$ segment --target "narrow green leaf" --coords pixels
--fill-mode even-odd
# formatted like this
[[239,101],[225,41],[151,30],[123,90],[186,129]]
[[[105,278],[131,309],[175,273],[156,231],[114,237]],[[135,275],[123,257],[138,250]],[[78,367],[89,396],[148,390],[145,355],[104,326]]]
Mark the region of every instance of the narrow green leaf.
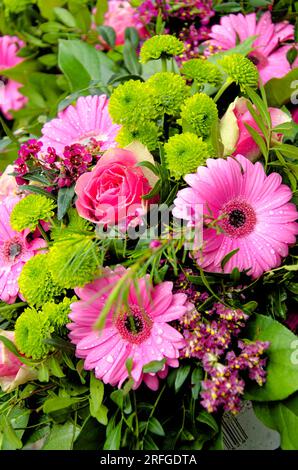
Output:
[[201,411],[196,419],[200,422],[206,424],[216,433],[220,430],[216,421],[212,415],[206,411]]
[[112,27],[104,25],[102,25],[97,27],[97,30],[105,42],[112,48],[114,48],[116,40],[116,35],[115,31]]
[[181,365],[178,370],[177,373],[175,381],[175,389],[176,393],[178,392],[184,383],[190,373],[191,367],[190,365]]
[[239,249],[239,248],[236,249],[230,252],[226,255],[225,256],[222,260],[221,263],[221,267],[223,271],[225,266],[233,256],[237,253],[238,253]]
[[74,189],[74,185],[70,187],[60,188],[58,192],[58,196],[57,201],[58,211],[57,216],[58,220],[62,220],[62,219],[68,210],[70,206],[75,193]]
[[152,361],[147,364],[143,366],[143,372],[146,373],[155,373],[159,371],[163,368],[166,361],[167,360],[163,359],[160,361]]
[[76,26],[76,21],[74,17],[67,9],[59,7],[55,7],[54,10],[55,16],[64,24],[70,28],[75,28]]

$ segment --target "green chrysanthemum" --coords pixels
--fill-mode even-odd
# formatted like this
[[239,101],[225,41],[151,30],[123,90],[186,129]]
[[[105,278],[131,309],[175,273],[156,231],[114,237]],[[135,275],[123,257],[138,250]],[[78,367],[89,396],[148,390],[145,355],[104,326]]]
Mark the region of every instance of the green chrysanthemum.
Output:
[[36,3],[36,1],[32,0],[4,0],[4,2],[6,13],[19,13],[27,9],[29,5]]
[[49,320],[48,317],[39,312],[34,308],[27,308],[18,318],[15,325],[15,342],[20,352],[35,360],[39,360],[45,357],[54,348],[50,345],[46,344],[45,340],[50,339],[54,329]]
[[57,304],[53,302],[49,302],[43,305],[42,310],[42,315],[48,318],[50,324],[54,327],[55,331],[60,332],[63,328],[69,321],[68,315],[71,309],[70,308],[71,303],[77,300],[76,296],[71,299],[65,297],[62,302]]
[[125,147],[134,141],[138,141],[147,147],[150,151],[156,149],[158,144],[158,139],[160,131],[157,125],[153,122],[148,121],[148,122],[141,125],[134,129],[128,129],[123,126],[120,130],[116,138],[116,140],[121,148]]
[[93,240],[84,236],[78,234],[74,234],[67,239],[61,239],[52,246],[49,251],[49,264],[48,262],[49,269],[55,282],[62,287],[67,288],[73,288],[84,285],[93,280],[98,268],[98,259],[96,246]]
[[124,125],[134,127],[147,120],[150,120],[155,118],[154,108],[152,104],[152,100],[147,85],[143,82],[136,80],[130,80],[118,86],[114,91],[109,101],[109,112],[114,122]]
[[27,261],[23,268],[18,281],[21,293],[30,305],[34,305],[38,307],[51,300],[55,297],[61,295],[62,289],[60,286],[56,285],[48,268],[48,254],[38,254]]
[[50,199],[43,195],[31,194],[20,200],[15,206],[12,211],[10,219],[11,225],[13,229],[17,231],[21,231],[25,229],[35,230],[39,222],[49,220],[54,214],[55,202],[51,199]]
[[207,158],[210,157],[210,150],[209,145],[196,135],[188,132],[175,135],[165,144],[165,153],[167,165],[168,168],[172,177],[179,179],[189,173],[194,173],[198,166],[205,164]]
[[156,35],[144,42],[140,52],[140,59],[141,63],[145,63],[150,60],[154,60],[158,59],[162,57],[170,57],[177,56],[181,55],[184,51],[184,44],[180,40],[173,36],[169,35]]
[[244,91],[246,87],[256,88],[258,86],[259,74],[257,68],[249,59],[245,57],[240,54],[232,54],[224,57],[218,63],[223,69],[227,74],[231,80],[235,82],[239,85],[241,90]]
[[215,103],[210,97],[203,93],[198,93],[187,99],[185,103],[182,107],[181,116],[181,121],[184,131],[189,131],[195,133],[200,136],[206,137],[210,134],[211,128],[213,124],[218,118],[218,112],[217,107]]
[[181,72],[187,79],[196,81],[200,85],[207,83],[213,86],[219,86],[223,78],[222,74],[217,66],[203,59],[191,59],[183,64]]
[[147,82],[147,85],[152,92],[154,105],[159,115],[161,115],[165,113],[169,115],[175,115],[179,114],[182,104],[189,95],[189,88],[186,84],[184,79],[180,75],[169,72],[162,72],[154,74]]

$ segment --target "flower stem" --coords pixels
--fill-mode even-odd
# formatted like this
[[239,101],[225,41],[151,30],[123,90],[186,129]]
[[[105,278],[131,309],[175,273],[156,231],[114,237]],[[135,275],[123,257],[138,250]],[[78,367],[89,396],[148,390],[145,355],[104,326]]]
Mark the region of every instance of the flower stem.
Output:
[[161,57],[162,67],[162,72],[167,72],[167,58],[165,57]]
[[231,84],[233,82],[229,77],[227,80],[218,91],[213,99],[215,103],[217,102],[222,95]]
[[49,244],[50,240],[48,236],[42,226],[41,222],[38,223],[38,228],[41,233],[41,234],[45,240],[45,242],[46,240]]

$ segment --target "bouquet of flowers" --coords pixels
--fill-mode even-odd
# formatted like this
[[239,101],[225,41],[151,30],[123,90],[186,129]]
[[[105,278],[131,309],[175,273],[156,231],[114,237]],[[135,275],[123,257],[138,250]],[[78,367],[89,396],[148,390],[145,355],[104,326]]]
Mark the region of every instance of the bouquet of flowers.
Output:
[[[128,8],[133,22],[119,39],[115,10],[106,13],[106,23],[100,26],[100,47],[75,39],[59,39],[59,66],[70,89],[60,95],[57,115],[33,125],[33,133],[20,125],[33,99],[22,95],[21,84],[13,80],[15,72],[29,65],[16,52],[25,45],[16,37],[2,36],[0,57],[9,55],[1,91],[6,98],[0,105],[7,120],[0,118],[7,135],[1,142],[8,156],[18,154],[0,177],[0,448],[5,449],[191,450],[232,448],[227,432],[228,422],[247,405],[267,427],[279,432],[281,449],[298,449],[297,420],[298,393],[297,282],[297,164],[297,55],[293,25],[286,21],[273,24],[270,12],[224,15],[218,24],[206,26],[220,8],[212,10],[212,2],[172,2],[168,1],[122,2],[111,0],[109,8]],[[203,29],[194,48],[184,34],[199,30],[198,18]],[[14,108],[19,129],[7,125]],[[184,20],[184,27],[175,35],[175,23]],[[99,66],[100,78],[94,79],[92,68]],[[57,7],[60,18],[71,20]],[[159,34],[153,34],[152,25],[159,27]],[[99,1],[93,15],[101,13]]]

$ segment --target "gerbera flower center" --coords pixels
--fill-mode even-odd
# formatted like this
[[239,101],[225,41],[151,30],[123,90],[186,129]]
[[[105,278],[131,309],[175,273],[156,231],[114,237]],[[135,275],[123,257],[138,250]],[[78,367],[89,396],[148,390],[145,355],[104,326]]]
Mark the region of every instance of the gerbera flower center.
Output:
[[136,305],[129,306],[129,310],[119,314],[115,322],[115,325],[123,339],[124,339],[131,343],[135,344],[139,344],[146,340],[150,335],[151,330],[153,322],[148,314],[143,309]]
[[9,79],[6,77],[2,75],[0,75],[0,83],[2,82],[3,85],[7,85]]
[[255,226],[257,220],[255,212],[251,205],[245,201],[240,198],[235,198],[227,203],[222,207],[220,215],[224,217],[221,222],[221,226],[226,234],[227,234],[234,238],[237,238],[245,236],[252,232]]
[[22,253],[23,249],[23,245],[21,240],[17,237],[11,239],[6,241],[3,246],[2,251],[4,259],[8,262],[14,262]]

